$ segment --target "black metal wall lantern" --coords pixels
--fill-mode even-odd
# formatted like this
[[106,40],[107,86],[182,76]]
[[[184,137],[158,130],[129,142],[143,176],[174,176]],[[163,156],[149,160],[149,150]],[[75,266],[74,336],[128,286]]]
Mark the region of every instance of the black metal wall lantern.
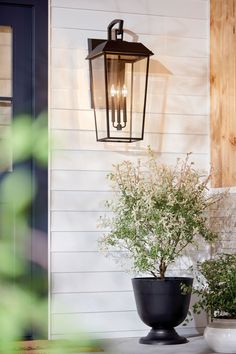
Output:
[[[145,113],[147,90],[149,62],[149,57],[154,54],[141,43],[123,41],[123,20],[117,19],[111,22],[108,27],[108,39],[88,39],[89,49],[89,54],[86,59],[89,59],[90,65],[91,95],[91,104],[94,109],[96,135],[97,141],[108,142],[133,142],[142,140],[144,135]],[[112,29],[117,23],[119,26],[114,32],[116,38],[112,39]]]

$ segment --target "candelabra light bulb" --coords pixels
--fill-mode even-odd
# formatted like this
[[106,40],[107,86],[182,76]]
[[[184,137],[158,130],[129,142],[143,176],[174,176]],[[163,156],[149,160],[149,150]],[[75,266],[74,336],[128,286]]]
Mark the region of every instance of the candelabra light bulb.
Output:
[[121,90],[122,94],[122,96],[125,97],[127,97],[128,91],[126,85],[124,84],[122,88],[122,92]]
[[117,92],[115,88],[114,84],[111,85],[111,90],[110,91],[111,97],[115,97],[117,93]]

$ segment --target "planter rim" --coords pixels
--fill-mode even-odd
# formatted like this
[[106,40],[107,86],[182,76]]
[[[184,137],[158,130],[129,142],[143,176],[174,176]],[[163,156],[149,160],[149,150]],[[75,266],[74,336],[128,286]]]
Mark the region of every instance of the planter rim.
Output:
[[176,280],[176,281],[185,279],[188,280],[193,280],[193,278],[191,277],[178,277],[172,276],[174,277],[166,277],[161,279],[159,276],[158,278],[152,277],[136,277],[132,278],[132,281],[138,280],[149,281],[171,281]]
[[208,326],[210,328],[221,329],[236,329],[236,319],[214,319],[213,322],[209,323]]

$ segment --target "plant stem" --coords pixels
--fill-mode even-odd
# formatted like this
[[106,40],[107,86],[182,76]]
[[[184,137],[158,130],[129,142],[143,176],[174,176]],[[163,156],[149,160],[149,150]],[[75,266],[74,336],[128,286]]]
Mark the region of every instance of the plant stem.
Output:
[[159,269],[160,273],[160,277],[161,279],[165,278],[165,274],[167,267],[163,259],[161,259]]
[[151,270],[151,274],[156,278],[158,278],[156,274],[152,271]]

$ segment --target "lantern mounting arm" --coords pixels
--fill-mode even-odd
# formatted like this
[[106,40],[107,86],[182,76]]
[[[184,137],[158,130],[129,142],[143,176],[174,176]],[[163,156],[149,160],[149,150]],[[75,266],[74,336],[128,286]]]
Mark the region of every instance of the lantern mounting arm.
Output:
[[[124,21],[120,19],[116,19],[114,20],[109,24],[107,28],[108,40],[112,40],[112,29],[116,24],[120,24],[119,25],[118,29],[115,29],[115,40],[123,40],[123,25]],[[120,37],[122,38],[117,38],[118,35],[122,36]]]

